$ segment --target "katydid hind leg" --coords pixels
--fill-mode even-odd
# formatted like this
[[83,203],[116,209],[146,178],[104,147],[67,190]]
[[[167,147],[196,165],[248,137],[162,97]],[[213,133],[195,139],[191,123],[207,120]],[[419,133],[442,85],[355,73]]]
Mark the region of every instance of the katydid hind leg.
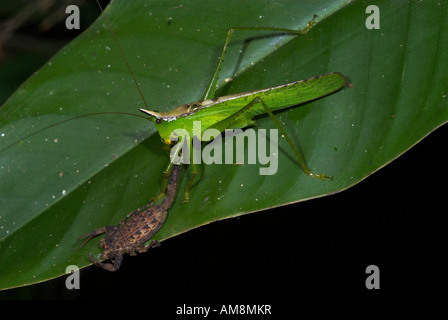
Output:
[[303,171],[309,176],[321,179],[322,180],[328,179],[332,180],[334,178],[326,174],[318,174],[311,171],[289,136],[285,130],[282,124],[278,120],[266,104],[261,98],[257,97],[254,100],[259,103],[263,106],[266,112],[282,134],[287,142],[294,153],[297,160]]
[[212,126],[222,132],[227,128],[229,128],[236,120],[237,122],[238,117],[245,116],[244,113],[257,104],[261,104],[264,108],[266,112],[282,134],[292,150],[299,164],[304,172],[308,175],[322,180],[329,179],[333,179],[333,177],[326,174],[318,174],[311,171],[307,165],[305,161],[297,149],[289,136],[282,125],[277,119],[269,108],[263,100],[258,97],[256,97],[244,107],[232,115]]
[[227,30],[227,32],[222,50],[220,55],[218,59],[218,62],[211,79],[203,95],[202,100],[214,98],[219,77],[226,53],[231,39],[236,30],[257,31],[270,31],[274,32],[285,33],[293,35],[303,35],[307,33],[315,24],[315,20],[318,15],[314,15],[305,28],[297,30],[293,29],[282,28],[274,27],[234,27]]

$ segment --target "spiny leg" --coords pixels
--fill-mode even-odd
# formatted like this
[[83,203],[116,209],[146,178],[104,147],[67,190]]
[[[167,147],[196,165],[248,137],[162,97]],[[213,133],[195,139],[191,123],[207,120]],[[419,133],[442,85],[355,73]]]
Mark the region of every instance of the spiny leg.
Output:
[[293,151],[303,171],[309,176],[315,177],[323,180],[328,179],[332,180],[334,177],[324,174],[317,174],[311,171],[308,167],[304,159],[300,154],[282,125],[276,118],[272,112],[262,99],[257,97],[253,100],[262,105],[269,116],[273,121],[285,138],[287,142]]
[[202,100],[210,99],[215,97],[215,92],[225,55],[231,39],[236,30],[261,31],[269,31],[285,33],[296,35],[303,35],[307,33],[315,24],[315,20],[318,15],[314,15],[312,20],[308,22],[307,26],[303,29],[297,30],[284,28],[266,27],[235,27],[228,30],[224,43],[224,45],[218,60],[218,63],[212,76],[212,78],[206,89],[202,98]]

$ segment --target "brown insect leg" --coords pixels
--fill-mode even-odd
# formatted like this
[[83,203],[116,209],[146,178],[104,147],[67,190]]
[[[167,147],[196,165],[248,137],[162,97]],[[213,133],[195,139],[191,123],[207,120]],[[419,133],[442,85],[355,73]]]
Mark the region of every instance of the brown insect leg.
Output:
[[97,266],[102,268],[108,271],[113,272],[118,270],[122,263],[123,259],[123,255],[121,255],[117,256],[114,260],[114,264],[109,263],[105,263],[97,261],[91,254],[90,252],[89,254],[90,260]]
[[138,253],[143,253],[148,251],[148,249],[161,245],[160,244],[159,242],[155,240],[151,240],[147,247],[143,245],[144,244],[138,243],[136,244],[134,248],[134,252],[130,253],[130,255],[135,255]]
[[147,249],[152,248],[154,248],[160,246],[161,244],[160,242],[156,240],[152,240],[149,244],[147,248]]
[[79,248],[80,249],[91,239],[96,236],[102,234],[106,232],[106,228],[108,227],[101,227],[103,228],[99,228],[89,233],[83,235],[78,238],[77,241],[79,241],[84,238],[86,238],[83,242]]

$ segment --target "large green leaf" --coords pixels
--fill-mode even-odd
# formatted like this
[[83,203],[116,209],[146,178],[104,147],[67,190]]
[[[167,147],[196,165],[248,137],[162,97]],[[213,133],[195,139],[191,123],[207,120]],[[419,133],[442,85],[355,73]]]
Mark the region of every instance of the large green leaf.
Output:
[[[354,185],[404,152],[447,120],[448,46],[447,5],[446,1],[386,1],[377,3],[381,13],[380,30],[370,30],[365,27],[367,1],[319,1],[183,1],[181,6],[177,1],[115,1],[105,11],[151,109],[168,110],[178,105],[199,99],[211,75],[228,28],[241,25],[303,28],[316,13],[319,23],[306,35],[301,37],[243,32],[236,35],[222,72],[222,79],[234,78],[233,82],[220,88],[222,95],[277,85],[331,71],[340,71],[349,78],[353,86],[333,95],[277,114],[312,168],[334,176],[334,180],[323,182],[306,176],[295,161],[285,141],[280,142],[278,173],[272,176],[259,176],[259,165],[218,165],[202,166],[199,179],[192,189],[190,203],[181,206],[179,196],[169,213],[167,221],[156,237],[162,240],[213,221],[333,193]],[[64,274],[67,265],[88,266],[87,251],[100,255],[96,240],[92,241],[81,251],[75,238],[100,226],[115,224],[130,211],[146,203],[151,196],[157,194],[168,157],[155,130],[149,122],[132,116],[106,115],[79,118],[48,128],[47,126],[84,114],[107,111],[136,112],[143,104],[104,19],[100,18],[85,33],[63,49],[24,84],[2,107],[0,117],[0,257],[0,288],[6,288],[38,282]],[[276,128],[267,116],[257,120],[257,128]],[[180,193],[191,171],[185,169]]]

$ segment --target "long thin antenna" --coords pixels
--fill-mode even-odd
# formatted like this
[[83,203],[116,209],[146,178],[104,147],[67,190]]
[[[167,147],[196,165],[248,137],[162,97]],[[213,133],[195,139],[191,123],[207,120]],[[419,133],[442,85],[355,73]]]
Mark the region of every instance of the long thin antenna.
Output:
[[110,24],[108,19],[104,13],[104,11],[99,1],[100,0],[96,0],[99,7],[101,11],[104,15],[104,18],[108,27],[111,32],[114,39],[125,62],[127,67],[130,72],[132,77],[141,97],[146,108],[149,109],[141,90],[129,64],[119,43],[117,38],[116,37]]
[[148,120],[148,118],[147,117],[135,114],[123,112],[117,112],[111,111],[109,112],[102,112],[86,114],[77,116],[67,119],[51,124],[36,131],[12,143],[6,147],[2,149],[0,149],[0,152],[4,152],[20,142],[25,140],[35,135],[48,129],[59,125],[71,121],[82,118],[92,116],[110,114],[117,114],[133,116],[141,118]]

